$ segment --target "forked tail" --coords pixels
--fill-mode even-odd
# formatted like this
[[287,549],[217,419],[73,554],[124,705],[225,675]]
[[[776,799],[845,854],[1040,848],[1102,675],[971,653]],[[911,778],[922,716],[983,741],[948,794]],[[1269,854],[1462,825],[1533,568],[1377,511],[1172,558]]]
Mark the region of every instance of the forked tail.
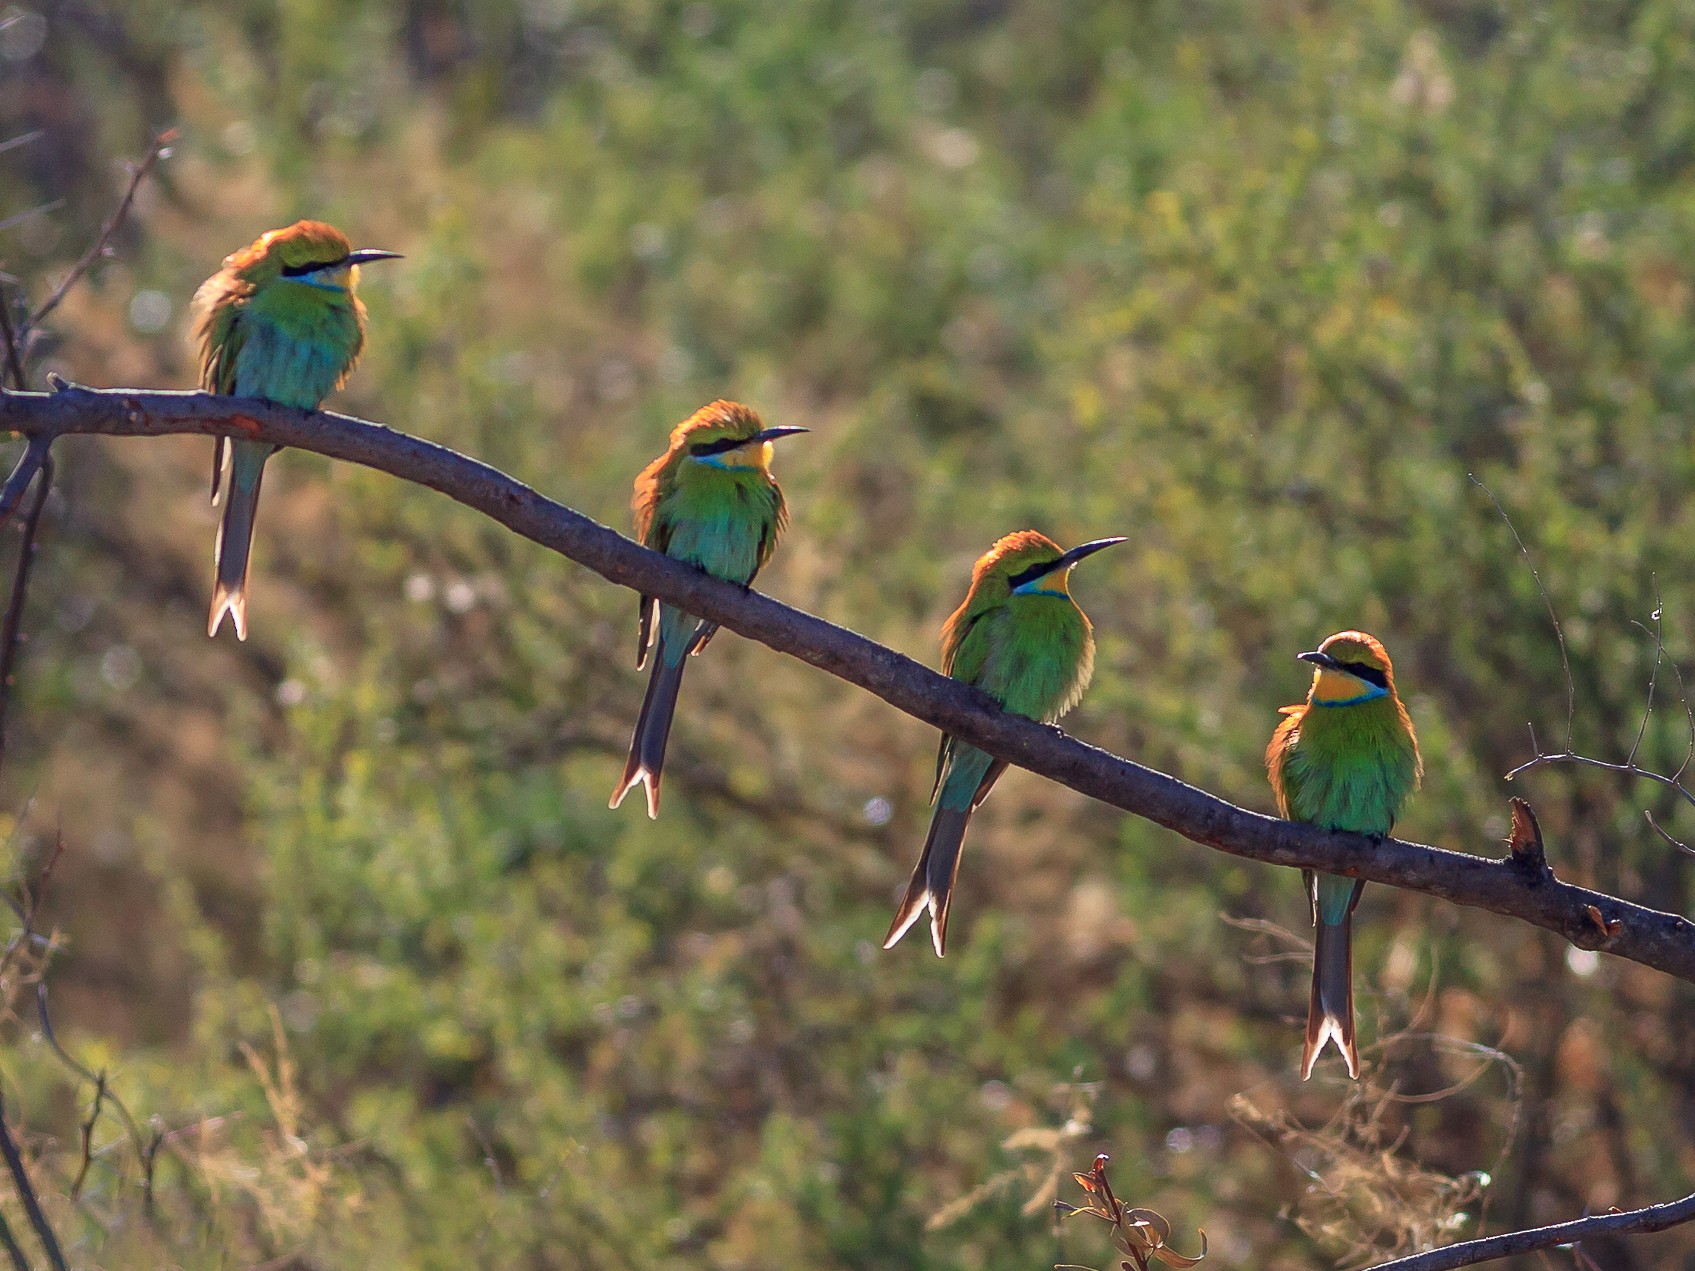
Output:
[[958,872],[961,849],[971,814],[971,808],[956,809],[938,805],[934,813],[924,847],[883,945],[885,950],[896,944],[927,909],[930,913],[932,943],[938,957],[944,956],[947,925],[952,891]]
[[617,808],[629,792],[639,783],[645,786],[647,808],[650,818],[657,818],[661,777],[669,733],[686,663],[686,655],[673,662],[662,638],[654,660],[642,708],[635,726],[626,766],[609,802],[610,808]]
[[273,448],[267,445],[255,446],[251,443],[235,442],[229,482],[224,491],[224,509],[215,548],[215,584],[208,624],[208,636],[215,636],[226,613],[232,618],[237,637],[245,641],[247,633],[246,619],[247,587],[253,533],[264,464]]
[[1316,929],[1316,942],[1309,1007],[1301,1065],[1302,1079],[1309,1079],[1319,1053],[1327,1041],[1334,1041],[1344,1060],[1350,1077],[1358,1078],[1359,1062],[1356,1044],[1351,962],[1352,912],[1351,907],[1337,923],[1325,922],[1321,916]]

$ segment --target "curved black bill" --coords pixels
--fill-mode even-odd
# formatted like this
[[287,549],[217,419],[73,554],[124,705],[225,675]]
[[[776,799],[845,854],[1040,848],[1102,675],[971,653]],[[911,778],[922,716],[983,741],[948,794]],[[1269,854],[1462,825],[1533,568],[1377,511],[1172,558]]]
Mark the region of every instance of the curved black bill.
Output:
[[344,265],[357,265],[369,263],[376,261],[402,258],[402,254],[381,249],[362,249],[351,252],[345,259]]
[[764,429],[756,433],[743,444],[773,440],[783,437],[811,432],[809,428],[797,426],[778,426]]
[[1306,661],[1326,669],[1338,669],[1339,665],[1336,659],[1330,655],[1321,651],[1300,652],[1297,656],[1298,660]]
[[1063,554],[1053,565],[1053,569],[1067,568],[1104,549],[1127,541],[1125,536],[1094,540],[1073,548]]

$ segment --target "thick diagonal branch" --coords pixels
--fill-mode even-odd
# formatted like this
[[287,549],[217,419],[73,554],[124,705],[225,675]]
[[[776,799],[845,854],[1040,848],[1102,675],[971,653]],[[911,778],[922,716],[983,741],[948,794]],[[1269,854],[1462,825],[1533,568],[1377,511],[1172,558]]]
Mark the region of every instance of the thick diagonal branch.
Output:
[[1573,944],[1627,958],[1695,983],[1695,922],[1557,880],[1509,859],[1480,857],[1393,839],[1378,841],[1279,820],[1240,808],[1170,776],[1077,741],[1053,729],[1001,711],[984,695],[842,627],[720,580],[643,547],[480,462],[430,442],[350,417],[206,394],[67,388],[52,394],[0,393],[0,427],[40,439],[72,434],[143,436],[194,433],[264,440],[359,464],[432,488],[620,585],[653,595],[865,689],[897,708],[1000,757],[1212,848],[1261,862],[1360,877],[1517,918],[1555,932]]

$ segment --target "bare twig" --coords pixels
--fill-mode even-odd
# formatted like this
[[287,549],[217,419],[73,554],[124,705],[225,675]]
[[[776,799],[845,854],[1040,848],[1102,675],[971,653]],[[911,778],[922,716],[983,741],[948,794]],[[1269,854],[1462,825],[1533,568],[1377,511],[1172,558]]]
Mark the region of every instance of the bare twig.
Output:
[[[15,671],[22,642],[21,628],[29,581],[36,550],[39,525],[51,488],[54,471],[51,457],[44,445],[39,453],[40,476],[34,497],[22,525],[18,557],[6,611],[0,625],[0,765],[4,760],[6,744],[5,722],[11,700]],[[32,439],[26,458],[18,467],[23,469],[29,453],[36,452],[36,439]],[[4,523],[7,509],[0,507],[0,524]],[[1,501],[13,483],[9,480],[6,492],[0,492]]]
[[147,1152],[140,1126],[123,1100],[110,1088],[106,1071],[95,1073],[70,1054],[59,1041],[50,1017],[45,984],[37,984],[37,1016],[42,1036],[61,1063],[81,1078],[97,1086],[96,1111],[90,1118],[91,1125],[102,1102],[108,1103],[116,1109],[139,1156],[145,1161]]
[[3,345],[6,374],[10,377],[13,389],[23,390],[26,385],[18,338],[11,319],[10,298],[4,285],[0,285],[0,341]]
[[1695,1219],[1695,1193],[1679,1200],[1625,1212],[1614,1211],[1541,1228],[1522,1230],[1456,1244],[1377,1265],[1369,1271],[1447,1271],[1523,1253],[1572,1244],[1597,1236],[1660,1231]]
[[80,1161],[70,1188],[70,1196],[73,1201],[79,1199],[89,1170],[92,1164],[93,1135],[102,1111],[107,1092],[106,1074],[102,1071],[96,1079],[96,1092],[89,1113],[79,1127],[80,1139]]
[[5,1120],[3,1095],[0,1095],[0,1155],[4,1156],[23,1206],[49,1261],[56,1271],[67,1271],[66,1263],[57,1238],[40,1205],[39,1199],[20,1152]]
[[46,133],[41,129],[34,129],[10,138],[0,144],[0,155],[9,151],[40,140]]
[[1468,477],[1489,499],[1512,535],[1536,585],[1545,607],[1559,647],[1567,689],[1568,711],[1565,749],[1569,751],[1572,745],[1575,716],[1575,687],[1563,628],[1552,601],[1526,545],[1504,508],[1492,491],[1473,474],[1468,473]]
[[[620,585],[654,596],[861,687],[895,707],[1010,762],[1179,833],[1193,841],[1243,858],[1382,882],[1525,920],[1584,948],[1601,949],[1695,983],[1695,922],[1555,879],[1536,881],[1503,857],[1486,858],[1389,838],[1377,840],[1259,815],[1166,775],[1070,738],[1061,731],[1000,710],[988,696],[837,625],[653,552],[488,466],[436,444],[351,417],[210,394],[81,389],[53,380],[60,392],[0,394],[0,429],[51,439],[67,434],[154,436],[173,434],[224,435],[261,440],[367,466],[438,491]],[[1599,930],[1587,911],[1593,906],[1617,926]]]
[[47,459],[49,444],[36,439],[32,439],[0,491],[0,527],[4,526],[11,516],[26,490]]
[[1664,657],[1663,624],[1663,608],[1655,576],[1651,575],[1650,580],[1655,596],[1654,607],[1651,617],[1655,625],[1651,633],[1643,623],[1633,620],[1633,624],[1654,638],[1654,658],[1646,693],[1644,710],[1635,739],[1626,760],[1627,764],[1634,764],[1644,738],[1652,714],[1660,667]]
[[[1678,778],[1640,767],[1633,760],[1626,763],[1614,763],[1566,751],[1557,753],[1538,752],[1529,760],[1506,773],[1505,780],[1511,781],[1522,773],[1542,765],[1560,763],[1589,767],[1640,778],[1660,784],[1673,791],[1695,808],[1695,794],[1682,784]],[[1650,813],[1644,813],[1651,827],[1672,845],[1695,856],[1695,849],[1669,835],[1659,826]]]
[[0,232],[11,229],[32,219],[53,212],[64,206],[65,202],[64,198],[56,198],[31,207],[15,214],[0,221]]
[[17,1240],[9,1222],[5,1219],[4,1215],[0,1215],[0,1246],[4,1247],[15,1271],[30,1271],[30,1265],[27,1256]]
[[105,255],[111,240],[128,217],[138,190],[161,158],[168,156],[170,146],[177,137],[176,129],[168,129],[155,136],[145,157],[131,166],[129,182],[114,211],[108,218],[95,240],[54,291],[29,317],[28,329],[36,328],[53,312],[76,282]]

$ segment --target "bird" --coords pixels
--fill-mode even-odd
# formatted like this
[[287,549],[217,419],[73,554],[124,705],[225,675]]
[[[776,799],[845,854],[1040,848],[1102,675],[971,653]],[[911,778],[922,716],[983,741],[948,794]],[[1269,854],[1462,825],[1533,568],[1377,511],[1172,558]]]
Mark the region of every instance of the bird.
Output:
[[[399,253],[378,249],[353,250],[345,233],[323,221],[305,220],[266,232],[246,248],[230,254],[194,295],[194,335],[199,351],[199,385],[205,392],[262,399],[311,411],[345,382],[363,351],[367,311],[356,295],[360,265],[399,257]],[[215,552],[215,585],[207,632],[215,636],[227,612],[239,639],[246,640],[247,583],[253,528],[264,465],[277,446],[267,442],[219,437],[213,455],[212,500],[217,503],[228,453],[229,472]]]
[[[1037,530],[1022,530],[1001,537],[976,561],[967,595],[941,630],[942,671],[950,677],[983,690],[1005,710],[1052,725],[1081,699],[1093,673],[1094,641],[1090,621],[1068,593],[1071,568],[1090,555],[1127,540],[1121,537],[1097,539],[1066,551]],[[945,733],[940,742],[931,802],[936,806],[923,848],[882,947],[891,949],[928,909],[933,950],[944,957],[951,897],[968,822],[1008,764]]]
[[[1286,707],[1266,751],[1267,771],[1280,815],[1286,819],[1378,837],[1387,836],[1422,777],[1422,759],[1411,719],[1397,693],[1391,660],[1383,645],[1370,634],[1350,629],[1327,637],[1317,649],[1297,656],[1315,667],[1307,701]],[[1302,870],[1317,936],[1301,1069],[1303,1079],[1309,1078],[1324,1044],[1334,1040],[1351,1078],[1359,1077],[1351,971],[1352,917],[1364,887],[1364,880]]]
[[[766,427],[754,409],[733,401],[717,400],[699,409],[671,431],[668,448],[636,477],[632,502],[637,538],[642,544],[725,580],[748,587],[770,558],[787,524],[787,509],[781,489],[771,472],[772,441],[810,431],[798,426]],[[645,594],[640,597],[637,669],[652,655],[653,665],[624,770],[608,804],[614,810],[637,784],[644,784],[649,817],[657,818],[665,749],[687,657],[702,650],[718,627]]]

